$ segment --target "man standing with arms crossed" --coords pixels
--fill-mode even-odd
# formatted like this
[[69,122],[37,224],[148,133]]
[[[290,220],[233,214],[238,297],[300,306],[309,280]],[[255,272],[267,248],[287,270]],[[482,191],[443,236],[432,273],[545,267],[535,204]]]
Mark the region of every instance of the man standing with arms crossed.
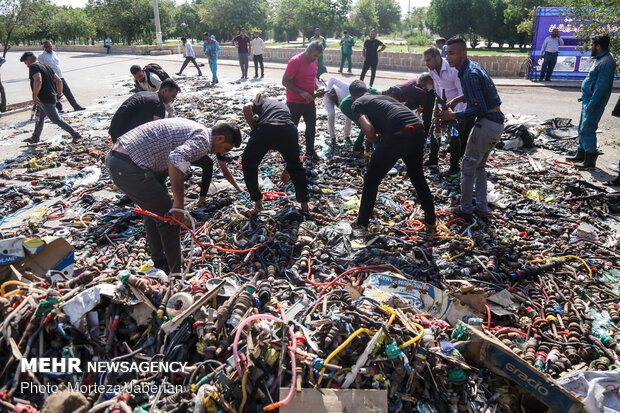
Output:
[[550,79],[557,61],[557,59],[559,52],[559,46],[564,46],[564,41],[560,37],[558,29],[553,29],[551,36],[548,36],[544,41],[541,50],[541,55],[543,58],[539,81],[552,81]]
[[363,82],[367,71],[370,67],[371,72],[371,76],[369,84],[372,87],[374,82],[378,61],[378,54],[386,49],[386,45],[376,38],[377,33],[374,29],[370,31],[370,38],[364,42],[363,53],[364,62],[360,78]]
[[316,77],[317,71],[317,59],[323,51],[323,47],[320,41],[313,41],[307,47],[306,51],[296,55],[290,59],[282,79],[282,83],[286,88],[287,105],[291,113],[291,118],[296,127],[299,123],[299,119],[303,116],[306,127],[305,131],[306,149],[306,156],[318,161],[318,156],[314,150],[314,144],[316,124],[316,108],[314,100],[315,92],[319,87]]
[[340,41],[342,57],[341,55],[341,62],[340,67],[338,72],[342,73],[345,61],[345,59],[348,63],[348,73],[352,75],[352,58],[353,48],[355,41],[353,37],[349,36],[348,31],[344,30],[343,32],[344,38]]
[[57,97],[62,96],[63,86],[62,81],[57,74],[55,74],[51,68],[44,64],[37,62],[36,58],[32,52],[25,52],[20,59],[29,69],[30,84],[32,91],[32,99],[34,104],[38,106],[35,127],[32,137],[25,140],[26,143],[35,144],[39,142],[41,133],[44,125],[44,120],[46,116],[54,123],[70,134],[73,138],[73,142],[76,143],[83,137],[60,117],[56,109]]
[[[476,206],[475,211],[479,217],[484,218],[488,216],[486,163],[491,152],[500,139],[504,126],[504,116],[500,109],[501,102],[493,81],[479,63],[471,61],[467,58],[467,49],[465,40],[461,38],[453,38],[447,41],[447,60],[450,65],[458,70],[458,76],[462,84],[463,95],[448,102],[448,108],[437,115],[442,121],[459,120],[474,118],[476,121],[468,140],[462,164],[461,189],[461,196],[460,205],[450,209],[451,213],[471,222],[473,210],[473,190],[475,184],[476,192]],[[455,112],[452,109],[460,102],[467,102],[467,109]]]
[[[81,111],[86,109],[78,104],[62,74],[59,64],[59,59],[53,49],[52,43],[46,40],[43,44],[44,51],[38,56],[38,61],[50,67],[58,76],[62,80],[64,94],[75,111]],[[62,103],[58,100],[56,104],[57,109],[61,114],[63,111]]]
[[239,62],[242,74],[242,79],[248,79],[247,73],[249,64],[248,61],[248,56],[251,51],[251,45],[249,36],[247,36],[245,28],[241,28],[239,34],[233,38],[233,44],[237,49]]

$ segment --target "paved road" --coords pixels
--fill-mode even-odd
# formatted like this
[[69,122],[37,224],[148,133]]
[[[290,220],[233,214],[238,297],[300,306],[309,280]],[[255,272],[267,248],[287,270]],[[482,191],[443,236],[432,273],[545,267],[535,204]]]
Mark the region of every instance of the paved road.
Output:
[[[79,102],[90,110],[106,110],[111,113],[128,95],[132,80],[128,67],[134,64],[142,65],[154,61],[159,62],[168,73],[172,74],[178,71],[183,59],[180,55],[160,56],[110,55],[100,54],[59,52],[64,76]],[[557,117],[572,118],[575,124],[579,121],[580,104],[577,100],[580,96],[580,91],[575,82],[554,82],[544,85],[521,79],[507,79],[497,78],[496,83],[503,102],[502,109],[505,113],[536,115],[541,120]],[[613,173],[610,168],[617,163],[620,156],[620,119],[611,117],[610,113],[620,93],[615,89],[601,122],[599,138],[600,148],[604,153],[600,158],[599,164],[604,171]],[[21,152],[17,138],[22,139],[30,134],[34,125],[27,122],[30,116],[29,111],[0,117],[1,160],[12,157]],[[7,62],[2,68],[2,77],[9,103],[23,102],[30,98],[30,92],[25,64],[19,62],[20,52],[8,52]],[[225,85],[238,80],[240,73],[237,62],[221,60],[218,74],[221,83]],[[386,88],[416,74],[401,72],[380,72],[374,86]],[[284,68],[283,64],[267,63],[265,82],[280,83]],[[59,129],[50,124],[45,128],[43,137],[59,135]],[[335,67],[328,67],[330,73],[323,76],[326,81],[332,74],[341,76],[349,82],[357,77],[337,74]],[[195,68],[189,65],[184,74],[188,76],[196,76]],[[203,66],[205,80],[210,79],[209,66]],[[599,179],[604,179],[611,175],[606,173],[599,174]],[[250,76],[253,76],[253,64],[250,63]],[[359,75],[360,69],[356,68],[354,74]]]

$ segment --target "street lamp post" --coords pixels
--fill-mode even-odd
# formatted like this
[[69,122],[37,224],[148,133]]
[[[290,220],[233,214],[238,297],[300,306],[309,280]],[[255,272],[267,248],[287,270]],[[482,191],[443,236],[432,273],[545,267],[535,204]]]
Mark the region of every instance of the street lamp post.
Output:
[[155,21],[156,29],[156,43],[158,46],[162,46],[163,44],[161,28],[158,6],[158,2],[157,0],[153,0],[154,17]]

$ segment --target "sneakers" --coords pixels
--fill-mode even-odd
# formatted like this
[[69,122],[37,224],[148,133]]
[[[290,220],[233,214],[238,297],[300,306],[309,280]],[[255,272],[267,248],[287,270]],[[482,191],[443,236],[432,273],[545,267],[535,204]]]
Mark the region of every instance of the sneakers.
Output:
[[463,219],[466,221],[472,221],[474,215],[466,213],[462,211],[460,206],[456,206],[449,209],[448,212],[453,215]]
[[31,137],[24,140],[22,141],[24,142],[31,145],[35,145],[39,143],[40,141],[38,139],[36,140],[32,137]]
[[76,108],[74,108],[74,110],[75,112],[82,111],[86,110],[86,108],[79,106]]
[[584,161],[585,157],[585,152],[583,149],[579,148],[578,148],[576,152],[573,156],[567,157],[565,159],[566,161],[573,162],[580,162]]
[[180,76],[183,74],[180,72],[175,73],[176,75]]

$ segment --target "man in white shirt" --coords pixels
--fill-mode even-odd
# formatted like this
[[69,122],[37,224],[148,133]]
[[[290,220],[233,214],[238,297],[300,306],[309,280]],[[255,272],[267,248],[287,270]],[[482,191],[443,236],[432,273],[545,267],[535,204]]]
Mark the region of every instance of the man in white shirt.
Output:
[[[38,61],[50,67],[58,76],[61,80],[63,85],[63,93],[75,111],[85,110],[85,108],[78,104],[62,74],[59,64],[59,60],[57,55],[53,50],[52,42],[46,41],[43,44],[44,51],[38,56]],[[63,113],[63,107],[61,101],[56,101],[56,107],[59,113]]]
[[260,63],[261,73],[261,78],[265,77],[264,76],[264,72],[263,53],[265,46],[264,42],[262,38],[260,38],[260,33],[257,31],[254,32],[254,37],[251,42],[251,51],[253,54],[253,58],[255,69],[255,77],[253,78],[258,78],[258,66]]
[[[336,115],[335,108],[340,106],[340,102],[349,95],[349,84],[335,77],[331,77],[327,83],[326,92],[323,97],[323,102],[328,114],[328,129],[332,144],[336,144],[335,119]],[[350,141],[351,126],[352,122],[350,118],[346,116],[344,116],[345,121],[344,134],[346,140]]]
[[[449,63],[441,57],[441,51],[434,47],[430,47],[424,51],[424,60],[433,81],[434,88],[438,97],[443,98],[445,91],[446,102],[449,102],[463,94],[460,80],[458,76],[458,71],[455,67],[450,67]],[[446,175],[450,176],[457,174],[460,170],[460,161],[464,153],[468,137],[473,127],[473,121],[463,121],[458,123],[458,135],[454,136],[450,132],[450,168]],[[438,162],[439,143],[431,134],[431,149],[428,160],[424,166],[436,166]],[[455,108],[456,111],[461,111],[467,108],[465,103],[459,103]],[[447,130],[452,131],[451,126]]]
[[539,79],[541,81],[552,81],[550,79],[557,61],[557,59],[559,52],[559,46],[564,46],[564,41],[560,37],[558,29],[553,29],[551,35],[544,40],[541,50],[541,56],[543,57],[543,61]]
[[176,75],[181,75],[183,71],[187,66],[190,61],[192,62],[198,71],[198,76],[202,76],[201,70],[196,61],[196,56],[191,44],[184,36],[181,40],[184,46],[185,54],[185,60],[180,70]]

